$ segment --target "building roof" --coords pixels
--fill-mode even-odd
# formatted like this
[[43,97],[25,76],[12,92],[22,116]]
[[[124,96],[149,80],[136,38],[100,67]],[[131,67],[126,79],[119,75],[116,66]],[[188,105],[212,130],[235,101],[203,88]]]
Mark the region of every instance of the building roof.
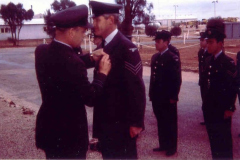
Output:
[[[191,15],[177,15],[176,18],[176,20],[197,20],[197,17],[195,17]],[[162,15],[164,16],[157,16],[155,20],[155,21],[162,20],[175,20],[175,16],[171,15],[168,16],[164,15],[166,16]]]
[[[26,25],[36,25],[37,23],[37,25],[41,24],[45,24],[44,19],[42,18],[35,18],[37,19],[33,19],[30,21],[25,21],[23,22],[25,26]],[[7,25],[5,24],[3,19],[0,19],[0,25]]]

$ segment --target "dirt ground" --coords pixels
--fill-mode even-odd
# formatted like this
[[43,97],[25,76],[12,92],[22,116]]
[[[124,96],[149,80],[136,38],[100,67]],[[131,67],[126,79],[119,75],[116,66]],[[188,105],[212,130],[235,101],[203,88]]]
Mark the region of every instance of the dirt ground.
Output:
[[[22,159],[26,159],[30,157],[34,157],[35,158],[40,159],[44,158],[44,153],[40,150],[36,150],[35,143],[34,131],[35,129],[35,123],[36,115],[32,114],[25,114],[23,113],[23,109],[20,107],[15,107],[14,105],[10,105],[10,103],[5,99],[1,97],[0,98],[0,114],[1,118],[0,125],[0,144],[1,142],[0,149],[0,159],[17,159],[21,158]],[[18,145],[21,144],[23,145]],[[25,152],[27,151],[28,153]]]

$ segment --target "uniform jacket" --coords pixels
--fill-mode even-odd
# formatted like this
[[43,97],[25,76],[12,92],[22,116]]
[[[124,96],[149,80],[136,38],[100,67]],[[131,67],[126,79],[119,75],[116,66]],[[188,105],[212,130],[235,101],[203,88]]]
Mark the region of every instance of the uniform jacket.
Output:
[[150,83],[149,96],[151,100],[155,100],[164,101],[166,100],[169,101],[169,99],[178,100],[178,95],[179,93],[182,80],[181,77],[181,69],[180,64],[179,57],[175,55],[175,54],[168,50],[162,55],[159,53],[154,54],[152,57],[151,62],[151,72]]
[[122,33],[118,31],[118,32],[114,37],[104,48],[104,52],[110,55],[110,58],[112,66],[111,70],[107,78],[102,96],[94,108],[98,123],[95,125],[100,125],[100,131],[102,135],[110,134],[114,132],[118,132],[120,130],[128,130],[128,134],[130,126],[140,127],[144,127],[144,117],[146,101],[145,98],[145,88],[142,76],[143,69],[142,64],[138,50],[134,44],[125,37]]
[[207,111],[208,112],[212,112],[218,114],[223,114],[223,112],[227,110],[234,111],[235,109],[235,103],[237,90],[236,83],[236,76],[237,74],[235,65],[234,61],[223,52],[214,60],[214,56],[209,56],[206,60],[206,64],[205,68],[204,75],[206,78],[204,80],[204,87],[206,87],[206,94],[204,98],[203,99],[203,110]]
[[204,67],[206,63],[205,60],[208,56],[211,56],[211,54],[210,54],[204,49],[200,48],[202,49],[199,49],[198,55],[199,67],[199,85],[201,86],[203,85],[204,73]]
[[180,54],[178,49],[174,46],[170,44],[169,43],[168,48],[172,53],[173,53],[179,57],[180,60]]
[[35,51],[35,65],[37,77],[42,97],[42,104],[37,116],[36,127],[36,147],[43,149],[64,148],[82,150],[87,150],[88,144],[88,129],[86,113],[84,104],[90,105],[94,105],[96,97],[100,95],[102,91],[104,82],[106,80],[106,76],[100,73],[94,77],[92,84],[88,82],[86,67],[84,63],[74,51],[72,48],[54,41],[51,44],[38,46]]

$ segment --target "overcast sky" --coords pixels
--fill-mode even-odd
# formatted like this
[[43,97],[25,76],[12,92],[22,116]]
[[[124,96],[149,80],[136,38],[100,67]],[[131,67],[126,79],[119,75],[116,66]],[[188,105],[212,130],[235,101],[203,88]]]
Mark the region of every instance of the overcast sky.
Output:
[[[148,2],[152,2],[154,5],[154,15],[155,13],[157,19],[160,18],[160,19],[164,18],[175,17],[175,9],[174,5],[176,5],[176,17],[181,16],[181,17],[185,16],[189,16],[198,18],[200,20],[204,18],[209,18],[214,16],[214,5],[213,1],[217,1],[215,0],[147,0]],[[240,17],[240,0],[218,0],[218,3],[215,3],[216,12],[216,16],[220,16],[224,18],[227,17]],[[50,4],[55,0],[11,0],[11,3],[12,2],[16,4],[21,2],[26,10],[30,9],[32,4],[35,15],[36,14],[43,13],[48,9],[50,9]],[[89,0],[73,0],[77,5],[84,4],[88,4]],[[10,0],[0,0],[0,4],[9,4]],[[96,0],[99,1],[112,3],[116,2],[113,0]]]

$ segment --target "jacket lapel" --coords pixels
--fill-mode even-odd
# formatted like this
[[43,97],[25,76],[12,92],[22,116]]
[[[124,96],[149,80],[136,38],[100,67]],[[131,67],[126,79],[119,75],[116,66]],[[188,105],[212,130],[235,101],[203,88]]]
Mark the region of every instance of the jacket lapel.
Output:
[[112,40],[113,41],[111,41],[105,46],[103,50],[105,50],[103,51],[110,55],[113,54],[113,51],[118,44],[119,46],[119,39],[121,39],[121,34],[118,30],[118,32],[114,37]]

